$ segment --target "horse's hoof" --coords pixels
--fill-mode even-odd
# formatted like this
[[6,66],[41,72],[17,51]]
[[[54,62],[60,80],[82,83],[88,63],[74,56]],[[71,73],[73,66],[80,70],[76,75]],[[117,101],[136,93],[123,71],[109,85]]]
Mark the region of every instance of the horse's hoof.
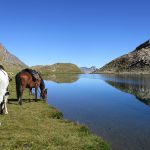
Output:
[[3,113],[6,115],[9,113],[7,112]]
[[19,105],[22,105],[22,102],[18,102]]

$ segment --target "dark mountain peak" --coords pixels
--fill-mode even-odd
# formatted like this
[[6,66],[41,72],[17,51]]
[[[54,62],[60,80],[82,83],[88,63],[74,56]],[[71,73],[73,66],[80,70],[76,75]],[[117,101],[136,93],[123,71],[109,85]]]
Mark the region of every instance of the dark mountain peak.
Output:
[[136,50],[140,50],[140,49],[144,48],[148,49],[146,48],[150,48],[150,38],[149,40],[141,44],[137,47],[136,46]]

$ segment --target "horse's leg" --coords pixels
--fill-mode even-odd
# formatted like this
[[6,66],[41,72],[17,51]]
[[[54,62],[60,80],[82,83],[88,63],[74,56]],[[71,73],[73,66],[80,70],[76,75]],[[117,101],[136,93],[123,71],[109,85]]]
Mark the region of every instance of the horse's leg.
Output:
[[22,105],[22,92],[21,92],[18,98],[18,104]]
[[4,114],[8,114],[7,105],[8,98],[9,96],[9,92],[6,92],[5,96],[4,97],[4,111],[5,109]]
[[29,88],[29,102],[31,102],[32,89],[33,88]]
[[22,105],[22,101],[23,87],[23,81],[19,75],[18,74],[15,78],[16,82],[16,88],[17,96],[18,104]]
[[21,92],[19,97],[18,104],[22,105],[22,100],[23,92],[25,89],[25,87],[22,87]]
[[6,102],[7,103],[6,101],[4,104],[5,110],[4,114],[8,114],[7,106]]
[[19,97],[18,104],[22,105],[22,95]]
[[32,88],[29,88],[29,95],[33,95],[32,90]]
[[35,87],[35,100],[37,103],[37,95],[38,87]]

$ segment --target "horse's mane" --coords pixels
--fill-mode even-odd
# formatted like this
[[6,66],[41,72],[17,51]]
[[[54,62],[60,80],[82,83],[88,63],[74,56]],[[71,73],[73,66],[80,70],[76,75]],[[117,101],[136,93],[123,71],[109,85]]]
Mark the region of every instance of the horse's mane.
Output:
[[27,69],[24,69],[20,72],[27,72],[31,74],[32,74],[33,70],[29,68],[25,68]]

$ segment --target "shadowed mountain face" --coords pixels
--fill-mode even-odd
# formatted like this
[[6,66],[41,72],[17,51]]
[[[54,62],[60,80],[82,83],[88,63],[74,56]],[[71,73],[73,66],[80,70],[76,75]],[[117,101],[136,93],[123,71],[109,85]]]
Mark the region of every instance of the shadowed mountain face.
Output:
[[150,76],[148,75],[143,76],[139,75],[134,76],[132,75],[108,75],[109,77],[111,76],[111,80],[109,80],[105,79],[106,82],[112,86],[124,92],[129,93],[133,95],[139,100],[147,105],[150,105]]
[[150,40],[149,40],[144,43],[140,45],[133,51],[132,52],[122,56],[112,61],[96,71],[95,73],[129,73],[127,72],[136,73],[142,73],[149,74],[150,72]]
[[27,65],[25,64],[15,56],[12,54],[6,49],[5,48],[1,43],[0,46],[0,64],[4,66],[6,70],[11,72],[20,71],[22,69],[27,67]]

